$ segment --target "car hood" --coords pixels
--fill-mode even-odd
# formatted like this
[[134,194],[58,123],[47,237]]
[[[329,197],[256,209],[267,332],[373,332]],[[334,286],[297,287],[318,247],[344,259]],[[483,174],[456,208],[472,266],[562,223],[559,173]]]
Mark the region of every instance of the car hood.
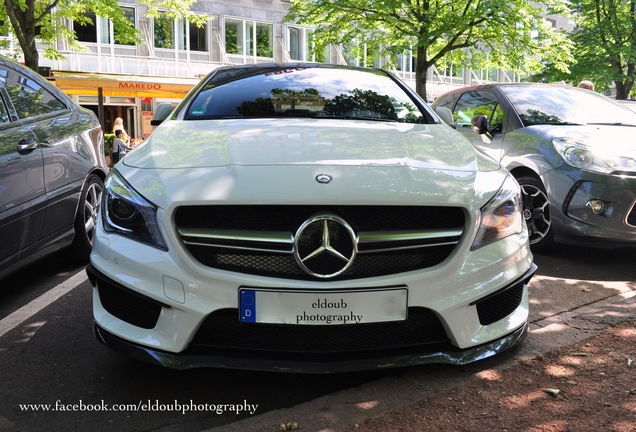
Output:
[[604,150],[617,154],[626,155],[636,153],[636,142],[633,137],[636,133],[636,125],[591,125],[536,125],[523,128],[528,133],[542,135],[549,139],[556,138],[567,139],[583,143],[589,146],[598,146]]
[[[480,206],[495,193],[503,182],[505,171],[494,161],[474,149],[470,142],[446,125],[419,125],[379,122],[323,120],[297,121],[261,120],[200,121],[193,122],[169,121],[156,130],[150,139],[124,158],[116,168],[137,191],[160,207],[166,208],[175,205],[218,203],[318,204],[327,202],[334,204],[369,204],[384,205],[425,202],[429,205],[472,205],[475,196],[479,197],[475,206]],[[326,176],[332,180],[329,184],[317,182],[317,176]]]
[[470,144],[444,125],[423,125],[383,122],[339,120],[288,120],[256,119],[250,120],[167,121],[153,133],[149,139],[125,159],[125,164],[132,167],[165,169],[182,168],[215,167],[234,165],[285,165],[289,164],[368,165],[438,167],[448,169],[475,170],[475,152]]

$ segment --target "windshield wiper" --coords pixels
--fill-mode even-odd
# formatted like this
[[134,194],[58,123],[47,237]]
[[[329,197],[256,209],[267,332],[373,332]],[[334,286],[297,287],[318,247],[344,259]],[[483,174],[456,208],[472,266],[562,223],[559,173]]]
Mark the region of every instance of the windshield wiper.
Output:
[[590,125],[602,125],[615,126],[619,126],[636,127],[636,125],[627,123],[618,122],[615,122],[611,123],[587,123]]
[[357,120],[374,121],[391,122],[396,122],[397,120],[389,118],[384,117],[364,116],[342,115],[320,115],[313,118],[320,119],[334,119]]
[[527,122],[528,121],[524,122],[524,127],[535,126],[549,125],[552,126],[585,126],[586,124],[577,123],[569,122]]

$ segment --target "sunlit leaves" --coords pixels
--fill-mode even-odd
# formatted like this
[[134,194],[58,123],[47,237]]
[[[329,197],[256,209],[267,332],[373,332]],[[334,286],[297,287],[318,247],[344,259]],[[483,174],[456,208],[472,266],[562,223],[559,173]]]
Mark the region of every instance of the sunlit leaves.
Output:
[[515,70],[537,70],[546,59],[564,69],[570,56],[571,44],[564,34],[556,30],[540,15],[555,12],[567,13],[566,0],[549,0],[542,2],[528,2],[524,0],[444,0],[429,2],[413,0],[292,0],[292,6],[286,19],[316,28],[314,42],[321,45],[342,44],[348,47],[358,47],[362,44],[372,44],[379,48],[372,53],[378,57],[393,56],[411,51],[417,59],[416,80],[418,93],[425,97],[425,75],[428,68],[452,57],[457,66],[491,66]]

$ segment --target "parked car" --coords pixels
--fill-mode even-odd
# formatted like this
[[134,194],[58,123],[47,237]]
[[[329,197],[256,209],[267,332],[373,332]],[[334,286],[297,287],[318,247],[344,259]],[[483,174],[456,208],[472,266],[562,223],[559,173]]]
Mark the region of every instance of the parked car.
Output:
[[520,189],[514,178],[496,162],[476,151],[469,141],[443,123],[407,86],[385,71],[309,64],[244,65],[219,68],[202,80],[172,113],[167,109],[150,138],[116,165],[106,181],[95,244],[87,272],[94,287],[95,335],[110,348],[151,363],[176,368],[213,367],[322,373],[403,366],[433,362],[463,364],[496,354],[512,346],[526,334],[528,314],[527,284],[535,270],[521,213]]
[[594,247],[636,247],[636,143],[633,138],[636,131],[636,113],[598,93],[569,86],[525,83],[508,83],[475,86],[454,90],[437,98],[431,107],[437,110],[450,110],[453,125],[478,148],[506,167],[520,183],[523,195],[524,216],[530,231],[530,241],[533,251],[549,251],[555,242]]
[[628,100],[616,100],[617,102],[633,111],[635,111],[636,113],[636,100],[630,99]]
[[107,171],[104,154],[102,129],[94,113],[78,106],[71,99],[32,70],[0,56],[0,279],[28,264],[60,249],[70,247],[71,256],[88,262],[93,239],[103,184]]

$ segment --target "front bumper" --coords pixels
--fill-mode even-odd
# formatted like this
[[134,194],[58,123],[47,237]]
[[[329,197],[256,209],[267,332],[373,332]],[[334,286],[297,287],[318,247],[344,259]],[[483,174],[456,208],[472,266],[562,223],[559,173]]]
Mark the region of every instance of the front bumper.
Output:
[[[556,240],[563,243],[600,247],[636,247],[636,178],[632,177],[595,174],[574,169],[568,166],[544,174],[543,182],[549,187],[548,196],[553,205],[553,226]],[[596,212],[593,205],[597,205]]]
[[[409,333],[426,329],[426,335],[419,333],[407,343],[401,342],[395,346],[352,348],[353,344],[342,349],[322,353],[316,346],[304,351],[296,349],[286,350],[278,345],[282,339],[287,343],[300,337],[300,344],[306,348],[304,340],[342,338],[343,334],[330,332],[343,326],[307,326],[299,333],[296,325],[280,325],[270,333],[271,328],[259,324],[241,328],[236,313],[230,313],[230,320],[224,322],[214,321],[205,333],[206,323],[202,324],[198,330],[208,335],[226,333],[231,340],[236,334],[245,338],[244,344],[219,345],[197,343],[197,336],[180,352],[171,352],[116,335],[96,320],[94,328],[96,338],[107,347],[141,361],[176,369],[207,367],[302,373],[332,373],[393,368],[437,363],[461,365],[487,358],[509,349],[523,339],[527,332],[527,315],[506,333],[494,340],[461,349],[451,343],[442,327],[427,343],[421,338],[430,337],[429,330],[439,321],[429,321],[420,308],[414,308],[410,322],[421,321],[416,329],[409,327]],[[87,271],[96,291],[96,301],[110,313],[140,329],[147,329],[149,335],[154,334],[159,314],[169,315],[172,308],[169,304],[148,298],[117,283],[89,264]],[[475,307],[484,328],[509,321],[527,306],[527,285],[536,270],[534,263],[524,274],[501,289],[471,303]],[[346,325],[349,330],[361,330],[351,341],[370,336],[375,342],[386,338],[387,328],[379,324]],[[109,301],[107,291],[118,291],[119,299]],[[404,329],[392,327],[390,331],[398,338]],[[258,327],[264,331],[247,334]],[[501,304],[507,304],[503,311]],[[140,309],[147,313],[139,314]],[[257,346],[258,341],[265,345]]]
[[469,349],[461,350],[446,344],[441,351],[423,353],[413,353],[396,356],[389,353],[360,358],[348,356],[318,355],[314,354],[296,355],[285,355],[281,357],[266,356],[253,352],[247,353],[228,350],[219,350],[214,352],[202,353],[187,350],[177,354],[149,348],[122,339],[108,332],[95,323],[94,332],[97,339],[107,347],[135,359],[156,365],[177,369],[186,369],[208,367],[277,372],[318,373],[322,374],[377,370],[431,364],[442,364],[463,365],[490,357],[511,348],[526,337],[528,324],[497,340]]

